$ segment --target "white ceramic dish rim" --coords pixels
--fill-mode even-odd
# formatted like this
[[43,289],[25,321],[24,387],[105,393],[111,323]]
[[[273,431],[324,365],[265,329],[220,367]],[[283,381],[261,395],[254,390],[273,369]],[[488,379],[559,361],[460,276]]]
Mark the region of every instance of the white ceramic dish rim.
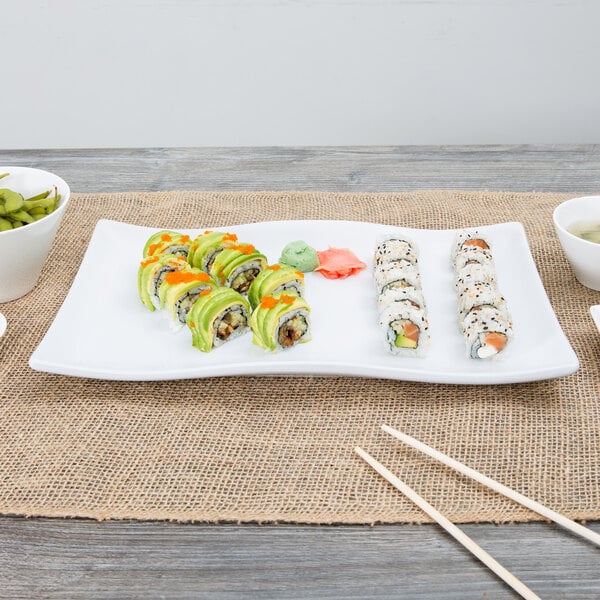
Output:
[[[313,310],[314,341],[276,355],[268,355],[241,337],[206,355],[192,348],[190,342],[169,338],[166,321],[143,307],[138,299],[135,283],[142,247],[150,234],[165,227],[150,228],[104,220],[99,221],[71,289],[48,332],[30,359],[30,366],[37,370],[66,375],[100,379],[138,381],[185,379],[240,375],[347,375],[435,383],[480,384],[516,383],[559,377],[573,373],[579,368],[579,362],[557,320],[533,262],[523,227],[520,223],[505,223],[481,227],[481,232],[503,241],[506,249],[519,248],[517,255],[500,260],[507,288],[518,289],[525,300],[533,299],[533,307],[520,300],[513,313],[523,328],[521,340],[525,339],[525,331],[535,325],[551,346],[524,366],[521,349],[496,361],[458,360],[458,353],[465,354],[462,336],[440,330],[438,322],[439,339],[451,339],[452,348],[451,359],[461,365],[457,371],[446,357],[448,351],[441,340],[426,359],[401,359],[381,350],[374,306],[374,286],[369,270],[341,282],[330,282],[318,274],[311,274],[315,300],[342,289],[361,310],[354,308],[360,318],[368,311],[368,325],[361,330],[360,351],[340,346],[354,343],[352,337],[334,336],[340,350],[332,349],[326,319]],[[213,228],[234,231],[266,252],[270,262],[276,262],[275,249],[294,239],[302,238],[321,250],[328,245],[360,249],[359,258],[371,260],[376,235],[400,232],[421,238],[421,242],[434,241],[422,252],[436,253],[443,245],[444,273],[449,265],[449,250],[455,230],[418,230],[354,221],[280,221]],[[112,290],[108,285],[108,296],[96,292],[97,281],[111,281],[101,265],[111,265],[111,244],[120,246],[116,255],[121,269]],[[98,318],[96,338],[77,343],[89,320],[86,311]],[[519,281],[509,282],[509,275],[514,267],[517,274],[526,276],[526,287]],[[429,273],[423,285],[438,286],[438,273]],[[430,286],[432,332],[436,290]],[[150,351],[157,346],[168,350],[168,354],[160,353],[160,363]],[[339,307],[329,307],[328,319],[339,318]],[[260,239],[270,241],[270,251],[260,247]],[[310,232],[316,228],[319,233],[312,236],[318,243],[313,243]],[[204,228],[183,231],[193,235]],[[454,315],[450,328],[457,329]],[[446,362],[439,367],[440,353]],[[116,297],[122,304],[113,306]],[[104,352],[95,351],[104,344]]]

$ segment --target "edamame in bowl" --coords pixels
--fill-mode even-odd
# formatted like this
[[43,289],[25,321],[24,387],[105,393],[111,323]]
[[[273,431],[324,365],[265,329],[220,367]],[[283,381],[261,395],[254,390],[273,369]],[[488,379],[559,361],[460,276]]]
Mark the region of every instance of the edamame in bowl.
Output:
[[26,294],[34,288],[38,280],[60,224],[70,197],[70,189],[66,182],[55,174],[39,169],[14,166],[0,166],[0,257],[0,303],[14,300]]

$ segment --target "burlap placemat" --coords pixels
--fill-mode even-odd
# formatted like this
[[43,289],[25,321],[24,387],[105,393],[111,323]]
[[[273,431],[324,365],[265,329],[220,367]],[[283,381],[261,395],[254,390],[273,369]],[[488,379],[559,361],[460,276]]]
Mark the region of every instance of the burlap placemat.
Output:
[[[580,519],[600,518],[600,341],[587,312],[590,305],[600,303],[600,295],[576,283],[552,230],[551,211],[567,195],[425,191],[394,194],[275,193],[207,193],[193,192],[74,195],[37,289],[24,298],[1,306],[9,321],[9,331],[0,344],[0,510],[4,514],[210,521],[329,523],[421,522],[430,520],[356,457],[352,450],[356,444],[371,452],[453,520],[458,522],[534,520],[536,515],[396,442],[378,429],[383,422],[396,427],[570,517]],[[576,375],[549,381],[501,386],[453,386],[355,378],[254,377],[136,383],[86,380],[33,372],[27,361],[52,321],[79,266],[97,219],[106,218],[155,227],[200,228],[278,219],[351,219],[422,228],[453,228],[518,220],[524,223],[538,268],[553,306],[582,364]]]

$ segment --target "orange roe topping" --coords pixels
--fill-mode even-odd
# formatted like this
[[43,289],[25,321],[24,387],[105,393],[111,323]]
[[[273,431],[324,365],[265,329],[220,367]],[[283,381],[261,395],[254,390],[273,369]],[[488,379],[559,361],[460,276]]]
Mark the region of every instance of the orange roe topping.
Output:
[[262,298],[261,304],[260,307],[266,309],[270,309],[275,307],[278,301],[277,299],[271,296],[266,296]]
[[251,244],[238,244],[240,245],[235,245],[230,247],[230,249],[239,251],[240,252],[244,254],[248,255],[252,254],[255,250],[255,246]]
[[141,267],[144,268],[150,264],[151,264],[158,261],[159,259],[156,255],[155,257],[151,257],[147,259],[140,262]]
[[212,233],[212,231],[210,230],[205,230],[204,232],[204,236],[205,235]]
[[188,235],[184,235],[180,237],[180,242],[185,244],[186,243],[190,240],[190,236]]
[[172,241],[172,237],[169,234],[165,233],[166,234],[162,234],[160,239],[163,241],[168,242]]
[[226,233],[223,238],[223,241],[230,241],[235,242],[239,239],[238,238],[236,234]]
[[151,244],[148,249],[148,255],[151,255],[155,253],[155,251],[163,244],[156,243],[155,244]]
[[209,295],[212,291],[211,289],[204,289],[206,290],[202,290],[199,295],[201,296],[205,296]]
[[188,271],[180,270],[176,271],[170,272],[165,275],[165,281],[171,285],[179,283],[189,283],[194,281],[203,282],[207,282],[211,279],[209,275],[204,272],[196,273]]
[[189,325],[190,328],[195,328],[196,326],[194,322],[190,322]]
[[306,276],[305,275],[303,272],[299,271],[295,271],[295,274],[302,279]]
[[283,302],[285,304],[291,304],[295,301],[296,297],[285,294],[281,294],[283,295],[279,296],[279,301]]
[[268,265],[266,268],[273,271],[278,270],[282,267],[281,266],[280,264],[276,264],[272,265]]

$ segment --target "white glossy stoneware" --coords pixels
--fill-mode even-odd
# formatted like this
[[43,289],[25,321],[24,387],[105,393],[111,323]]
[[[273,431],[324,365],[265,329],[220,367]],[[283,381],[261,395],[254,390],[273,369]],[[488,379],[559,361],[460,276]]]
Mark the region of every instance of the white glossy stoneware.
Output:
[[599,332],[600,332],[600,305],[595,305],[590,308],[590,312],[593,320]]
[[[231,375],[303,374],[308,375],[348,375],[442,383],[487,384],[522,382],[563,376],[578,370],[579,363],[552,310],[530,252],[522,224],[506,223],[479,228],[492,245],[500,286],[514,321],[514,339],[505,352],[496,359],[477,361],[465,357],[465,343],[457,322],[457,303],[450,257],[455,231],[449,230],[402,229],[374,223],[343,221],[280,221],[221,227],[263,251],[271,264],[277,261],[284,245],[299,238],[320,251],[330,246],[351,249],[368,268],[347,279],[330,280],[317,273],[305,274],[306,298],[311,307],[312,341],[273,355],[252,344],[252,334],[244,335],[206,354],[193,348],[188,328],[173,333],[163,311],[150,312],[138,299],[137,276],[144,243],[157,230],[103,219],[97,225],[73,285],[45,337],[30,359],[30,366],[38,370],[74,376],[126,380],[161,380]],[[404,358],[391,355],[386,348],[376,309],[376,291],[373,279],[373,255],[378,238],[391,232],[406,235],[415,241],[420,250],[419,262],[430,324],[431,346],[425,358]],[[182,231],[193,236],[206,228]]]
[[49,215],[35,222],[16,229],[0,232],[0,303],[14,300],[30,292],[36,285],[69,201],[70,189],[66,182],[58,176],[46,171],[32,168],[11,166],[0,166],[0,173],[9,172],[10,176],[0,179],[0,188],[7,188],[20,193],[27,198],[57,186],[58,192],[62,197],[57,209]]
[[582,239],[571,233],[567,229],[578,221],[585,220],[600,220],[600,196],[587,196],[568,200],[559,205],[554,211],[553,219],[556,232],[565,254],[578,281],[587,287],[596,290],[600,290],[600,244]]
[[6,330],[7,326],[7,322],[5,317],[1,312],[0,314],[0,338],[3,336]]

